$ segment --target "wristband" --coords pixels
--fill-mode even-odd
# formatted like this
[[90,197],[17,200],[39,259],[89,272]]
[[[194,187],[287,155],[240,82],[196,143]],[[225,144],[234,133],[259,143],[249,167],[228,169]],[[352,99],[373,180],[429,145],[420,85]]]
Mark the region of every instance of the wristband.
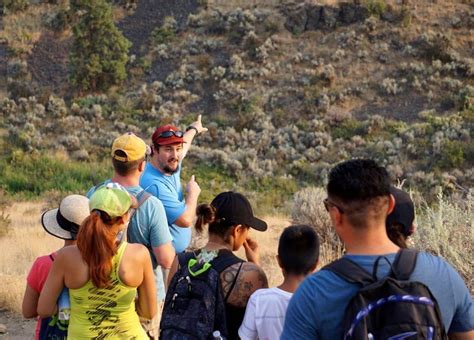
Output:
[[198,129],[197,128],[193,126],[190,126],[186,128],[186,132],[188,132],[190,130],[194,130],[196,131],[196,135],[200,134],[199,133]]

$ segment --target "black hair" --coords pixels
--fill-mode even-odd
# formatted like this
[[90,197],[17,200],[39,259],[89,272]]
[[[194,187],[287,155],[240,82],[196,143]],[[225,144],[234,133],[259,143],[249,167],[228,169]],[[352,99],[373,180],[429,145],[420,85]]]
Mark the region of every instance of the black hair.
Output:
[[229,222],[224,219],[216,219],[216,208],[210,204],[200,204],[196,210],[197,220],[195,224],[195,228],[198,233],[202,233],[206,224],[208,224],[208,229],[210,234],[214,234],[219,236],[226,241],[230,233],[234,224]]
[[284,230],[279,239],[278,252],[281,266],[287,273],[297,275],[305,275],[314,269],[318,261],[320,244],[319,238],[315,230],[311,227],[307,225],[293,225],[284,229]]
[[388,173],[385,168],[378,165],[375,161],[368,159],[357,159],[344,162],[337,165],[330,171],[327,191],[330,196],[337,198],[344,203],[349,203],[355,201],[368,201],[377,197],[390,195],[390,179]]
[[[145,160],[145,157],[144,157],[134,161],[121,161],[114,158],[112,158],[112,161],[114,169],[118,174],[122,176],[126,176],[132,172],[134,170],[138,169],[139,165]],[[114,155],[121,157],[127,157],[126,153],[124,151],[120,150],[116,150]]]
[[402,248],[408,248],[407,237],[403,232],[404,230],[404,226],[398,223],[394,222],[390,224],[387,224],[386,226],[388,238],[399,247]]

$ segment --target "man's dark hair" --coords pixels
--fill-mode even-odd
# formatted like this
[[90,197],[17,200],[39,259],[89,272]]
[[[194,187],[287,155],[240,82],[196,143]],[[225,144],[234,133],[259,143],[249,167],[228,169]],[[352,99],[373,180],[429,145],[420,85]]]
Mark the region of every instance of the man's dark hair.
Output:
[[[112,157],[112,161],[115,172],[120,175],[122,176],[126,176],[138,168],[141,163],[146,159],[142,158],[134,161],[126,162],[128,161],[120,161]],[[121,157],[127,157],[126,153],[120,150],[116,150],[114,155]]]
[[319,249],[320,245],[319,238],[315,230],[311,227],[307,225],[293,225],[284,229],[284,230],[280,237],[278,249],[278,254],[282,268],[289,274],[300,275],[306,275],[315,268],[319,258]]
[[338,198],[342,203],[349,203],[355,201],[368,201],[377,197],[390,195],[390,178],[385,168],[378,165],[375,161],[368,159],[354,159],[339,164],[332,169],[329,174],[329,179],[327,187],[328,196]]
[[327,187],[328,196],[337,203],[342,204],[342,207],[347,215],[351,224],[356,227],[362,227],[367,220],[368,208],[372,207],[372,213],[379,213],[383,210],[383,206],[388,203],[388,198],[390,194],[390,179],[388,173],[384,167],[378,165],[375,161],[368,159],[356,159],[343,162],[335,166],[330,172]]

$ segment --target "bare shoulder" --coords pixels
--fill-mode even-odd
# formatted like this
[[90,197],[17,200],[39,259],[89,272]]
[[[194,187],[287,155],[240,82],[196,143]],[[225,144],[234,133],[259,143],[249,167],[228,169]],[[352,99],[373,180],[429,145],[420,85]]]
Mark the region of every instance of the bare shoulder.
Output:
[[[255,264],[250,262],[244,262],[244,263],[231,266],[223,272],[221,278],[223,289],[225,296],[230,292],[228,303],[238,307],[245,307],[251,295],[257,290],[263,288],[267,288],[268,284],[266,276],[262,268]],[[229,282],[232,277],[232,280],[229,284]]]
[[125,252],[133,256],[136,256],[138,259],[143,260],[150,256],[148,250],[144,245],[136,243],[128,243]]
[[71,245],[62,248],[55,253],[54,260],[56,262],[69,261],[73,261],[78,259],[82,259],[81,253],[76,245]]

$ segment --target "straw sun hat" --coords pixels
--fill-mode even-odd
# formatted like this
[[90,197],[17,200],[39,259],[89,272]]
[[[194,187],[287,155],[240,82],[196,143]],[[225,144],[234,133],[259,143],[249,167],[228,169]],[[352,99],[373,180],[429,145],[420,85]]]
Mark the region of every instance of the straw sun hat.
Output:
[[41,217],[41,221],[44,228],[48,233],[58,238],[66,240],[75,240],[79,227],[87,216],[89,216],[89,199],[85,196],[73,194],[66,197],[61,201],[59,208],[46,211]]

